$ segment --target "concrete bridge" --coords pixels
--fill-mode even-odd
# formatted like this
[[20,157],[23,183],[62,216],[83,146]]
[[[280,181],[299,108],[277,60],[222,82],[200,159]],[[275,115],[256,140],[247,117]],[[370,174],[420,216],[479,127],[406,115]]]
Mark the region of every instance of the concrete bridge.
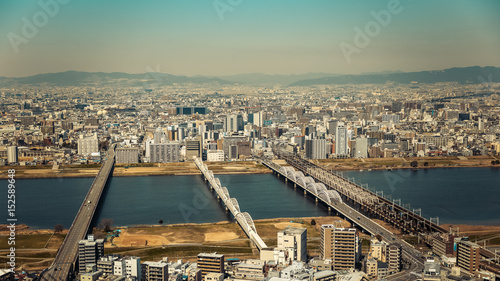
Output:
[[275,163],[269,159],[259,159],[262,164],[270,169],[279,177],[291,184],[303,190],[304,194],[312,196],[318,202],[322,203],[330,210],[335,210],[342,216],[351,222],[352,224],[364,230],[373,235],[379,235],[384,240],[390,243],[396,243],[401,245],[402,253],[402,257],[411,264],[411,270],[421,271],[423,267],[423,262],[421,258],[421,253],[405,241],[401,240],[392,233],[363,214],[350,206],[344,203],[342,197],[336,190],[332,190],[323,183],[315,181],[312,177],[304,175],[304,173],[289,166],[283,167]]
[[115,162],[115,144],[112,144],[107,152],[106,159],[103,163],[86,196],[58,252],[52,265],[41,274],[40,280],[53,281],[74,280],[74,268],[76,268],[76,263],[78,255],[78,241],[86,238],[88,232],[96,210],[107,182],[112,174]]

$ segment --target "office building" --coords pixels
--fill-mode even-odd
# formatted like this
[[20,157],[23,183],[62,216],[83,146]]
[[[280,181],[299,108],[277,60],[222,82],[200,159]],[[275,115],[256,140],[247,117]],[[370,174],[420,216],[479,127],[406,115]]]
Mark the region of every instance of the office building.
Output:
[[192,161],[193,159],[193,157],[201,157],[202,149],[201,143],[201,139],[196,139],[198,140],[187,140],[185,141],[186,145],[186,160],[188,161]]
[[139,163],[139,150],[135,148],[120,148],[116,149],[116,163],[118,164],[122,164]]
[[223,281],[224,279],[224,274],[222,273],[209,273],[204,277],[204,281]]
[[141,264],[142,277],[142,281],[168,281],[168,264],[163,262],[149,262],[149,261]]
[[208,150],[207,153],[207,161],[210,162],[215,162],[224,161],[224,151],[222,150]]
[[286,253],[288,261],[296,261],[307,262],[307,228],[296,228],[288,227],[283,230],[278,232],[277,237],[277,249],[284,249]]
[[357,158],[368,158],[368,139],[363,137],[361,137],[356,139],[355,148],[355,152],[354,157]]
[[7,162],[10,163],[17,163],[18,161],[18,147],[16,146],[9,146],[7,149]]
[[306,140],[305,143],[305,148],[306,158],[311,159],[326,159],[326,140],[324,139],[312,139],[310,140]]
[[235,275],[236,279],[257,280],[263,280],[265,277],[265,268],[266,262],[262,260],[258,260],[250,259],[243,262],[236,266]]
[[159,163],[180,162],[180,144],[176,142],[171,142],[169,143],[153,144],[149,144],[149,162],[154,163]]
[[79,140],[78,141],[78,154],[82,156],[87,156],[93,153],[95,153],[99,152],[97,135],[95,135],[91,137],[83,137],[83,135],[81,135]]
[[202,278],[204,278],[207,274],[211,272],[214,273],[224,273],[224,256],[223,254],[211,253],[199,253],[197,259],[198,267],[201,271]]
[[454,252],[454,240],[456,236],[455,235],[447,234],[443,234],[433,238],[432,243],[432,250],[438,257],[447,256],[452,256]]
[[242,131],[244,128],[243,120],[243,116],[238,114],[234,114],[232,115],[228,115],[224,120],[224,131],[227,132],[235,132]]
[[354,268],[355,267],[357,242],[356,235],[356,229],[352,228],[338,228],[332,225],[321,225],[320,258],[324,260],[328,259],[332,260],[332,264],[333,270],[338,270]]
[[383,115],[382,116],[382,122],[391,122],[395,124],[398,124],[400,121],[400,116],[397,114],[385,114]]
[[104,239],[94,239],[94,235],[88,235],[88,239],[84,240],[80,240],[78,243],[78,252],[79,268],[79,272],[85,272],[86,266],[89,264],[96,264],[100,257],[102,257],[104,253]]
[[457,266],[473,274],[478,268],[479,270],[479,265],[481,257],[480,252],[480,246],[476,244],[469,241],[461,240],[457,242]]
[[347,132],[347,128],[346,127],[342,125],[338,125],[336,129],[335,138],[335,155],[338,157],[345,157],[349,155],[348,138]]

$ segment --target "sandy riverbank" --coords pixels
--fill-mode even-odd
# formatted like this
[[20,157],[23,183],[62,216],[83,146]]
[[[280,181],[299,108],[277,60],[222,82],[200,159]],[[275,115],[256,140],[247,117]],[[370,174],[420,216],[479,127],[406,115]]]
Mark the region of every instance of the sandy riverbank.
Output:
[[[236,222],[221,221],[216,223],[156,225],[129,227],[112,227],[121,230],[120,236],[107,241],[105,245],[105,254],[115,254],[140,256],[142,261],[154,261],[166,257],[194,261],[199,252],[216,252],[224,254],[228,258],[238,258],[243,259],[258,258],[258,253]],[[31,230],[27,225],[18,225],[16,229],[16,254],[18,265],[27,270],[39,270],[45,268],[51,264],[68,230],[54,234],[54,230]],[[322,217],[283,218],[254,220],[258,233],[268,246],[272,247],[276,246],[277,232],[289,226],[307,228],[307,247],[309,256],[319,256],[320,226],[324,224],[332,224],[339,223],[343,227],[351,227],[351,223],[334,216],[324,216]],[[453,225],[454,228],[459,227],[461,235],[468,235],[474,241],[485,241],[490,246],[499,244],[498,237],[500,233],[500,226]],[[6,225],[0,225],[0,256],[7,252],[6,240],[9,234]],[[94,234],[99,238],[104,238],[105,234],[98,230],[94,229]],[[362,239],[366,240],[370,237],[360,233]],[[363,251],[367,251],[367,246],[364,242]],[[442,225],[446,230],[450,225]],[[386,227],[385,223],[377,221]],[[0,257],[0,262],[6,259]],[[313,219],[316,224],[311,224]]]
[[[384,158],[348,159],[335,159],[313,160],[312,161],[333,170],[364,170],[407,169],[414,169],[409,165],[414,161],[418,161],[418,169],[443,168],[478,167],[496,167],[500,168],[500,165],[492,165],[491,161],[496,160],[500,160],[500,156],[475,156],[471,157],[429,157],[407,158]],[[52,169],[52,166],[8,166],[0,167],[0,179],[7,179],[7,170],[14,168],[16,171],[16,178],[21,179],[56,178],[93,177],[97,175],[100,165],[94,165],[86,166],[80,165],[73,165],[69,166],[62,166],[57,169]],[[136,164],[127,166],[123,165],[117,165],[114,170],[113,177],[138,176],[175,175],[199,175],[200,173],[193,162],[179,162],[177,163],[153,164]],[[210,170],[217,174],[259,174],[272,173],[269,169],[255,161],[233,161],[229,162],[206,162]],[[281,165],[287,165],[283,160],[276,161]]]
[[[95,177],[100,169],[99,165],[93,165],[88,167],[77,165],[63,166],[53,170],[51,166],[38,166],[32,167],[28,166],[0,167],[0,179],[7,179],[7,169],[16,169],[15,178],[20,179],[60,178]],[[138,176],[153,176],[176,175],[199,175],[201,174],[193,162],[180,162],[176,163],[152,164],[116,165],[113,174],[114,177]],[[233,162],[206,162],[210,170],[217,174],[260,174],[271,173],[271,171],[262,165],[254,161],[235,161]]]

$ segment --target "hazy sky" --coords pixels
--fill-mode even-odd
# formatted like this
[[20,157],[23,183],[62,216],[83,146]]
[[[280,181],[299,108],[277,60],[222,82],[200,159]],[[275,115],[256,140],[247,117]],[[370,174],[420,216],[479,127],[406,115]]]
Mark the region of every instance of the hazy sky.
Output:
[[[222,75],[257,72],[273,74],[283,74],[315,72],[342,73],[346,74],[392,70],[413,71],[477,65],[484,66],[500,66],[500,0],[401,0],[391,17],[386,25],[374,24],[373,12],[387,10],[394,0],[215,0],[70,0],[42,0],[38,1],[0,0],[0,76],[21,76],[66,70],[143,73],[151,70],[175,74],[194,75]],[[367,25],[371,30],[370,42],[355,43],[355,27],[364,30]],[[343,42],[356,50],[348,61],[340,46]],[[28,27],[32,24],[37,28],[36,33]],[[58,3],[58,11],[54,12],[54,3]],[[54,1],[69,2],[64,5]],[[43,3],[51,4],[44,8]],[[221,10],[214,8],[218,4]]]

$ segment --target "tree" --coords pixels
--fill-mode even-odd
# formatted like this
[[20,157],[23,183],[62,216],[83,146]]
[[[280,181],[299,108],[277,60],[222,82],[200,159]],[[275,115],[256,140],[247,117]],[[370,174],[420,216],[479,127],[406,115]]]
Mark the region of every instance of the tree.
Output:
[[412,165],[410,166],[415,168],[418,167],[418,162],[416,161],[412,161],[410,165]]
[[104,217],[98,225],[97,228],[103,230],[105,232],[109,232],[111,229],[112,224],[113,226],[114,221],[111,219],[105,218]]
[[159,222],[159,224],[163,224],[163,220],[160,219]]
[[62,224],[56,224],[54,228],[54,231],[58,233],[62,232],[63,230],[64,229]]
[[310,224],[313,226],[316,225],[316,221],[313,219],[312,219]]

